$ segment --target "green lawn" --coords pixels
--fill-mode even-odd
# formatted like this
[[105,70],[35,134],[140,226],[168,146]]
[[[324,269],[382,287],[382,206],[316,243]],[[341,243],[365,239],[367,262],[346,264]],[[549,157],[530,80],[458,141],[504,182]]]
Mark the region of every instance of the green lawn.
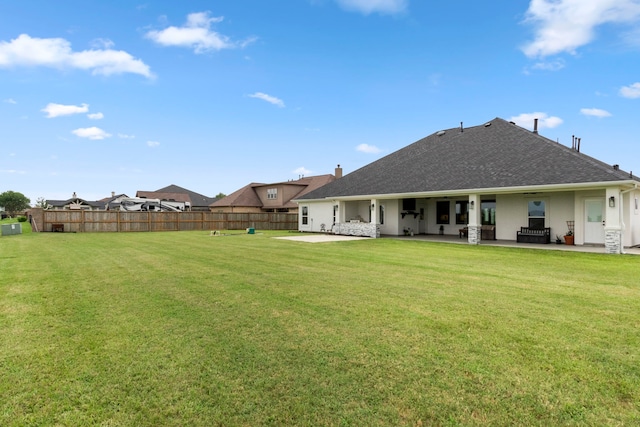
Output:
[[292,233],[259,233],[252,235],[234,231],[233,235],[210,237],[208,232],[83,234],[37,233],[0,237],[0,426],[50,425],[63,426],[231,426],[284,425],[380,426],[475,425],[639,425],[640,416],[640,257],[433,243],[385,239],[309,244],[271,238]]

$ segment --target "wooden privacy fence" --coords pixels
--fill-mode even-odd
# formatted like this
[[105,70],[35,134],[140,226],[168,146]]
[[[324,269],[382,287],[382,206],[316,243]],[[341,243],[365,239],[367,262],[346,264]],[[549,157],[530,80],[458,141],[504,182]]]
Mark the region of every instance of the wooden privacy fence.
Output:
[[67,211],[45,210],[40,212],[41,216],[34,213],[33,218],[37,223],[38,231],[87,232],[129,232],[162,231],[224,230],[234,230],[250,228],[265,230],[298,230],[298,214],[292,213],[222,213],[200,212],[137,212],[115,211]]

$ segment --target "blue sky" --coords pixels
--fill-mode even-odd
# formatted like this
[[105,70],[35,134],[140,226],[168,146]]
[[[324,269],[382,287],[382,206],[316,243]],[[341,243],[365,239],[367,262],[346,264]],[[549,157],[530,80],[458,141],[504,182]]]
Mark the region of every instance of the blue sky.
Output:
[[231,192],[251,182],[277,182],[333,172],[338,163],[348,173],[443,128],[480,125],[498,116],[531,129],[537,116],[540,134],[571,147],[573,135],[581,138],[581,152],[640,174],[640,0],[542,0],[501,2],[404,0],[282,0],[100,1],[0,0],[0,191],[19,191],[31,199],[67,199],[74,193],[87,200],[159,189],[172,183],[209,196]]

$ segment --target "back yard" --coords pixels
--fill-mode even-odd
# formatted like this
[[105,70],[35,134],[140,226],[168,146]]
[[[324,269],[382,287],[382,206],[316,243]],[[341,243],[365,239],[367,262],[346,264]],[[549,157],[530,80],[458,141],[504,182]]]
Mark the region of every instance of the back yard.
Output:
[[640,257],[377,239],[313,244],[273,239],[288,232],[211,236],[206,232],[86,234],[32,233],[0,238],[0,425],[210,426],[220,425],[638,425],[640,421]]

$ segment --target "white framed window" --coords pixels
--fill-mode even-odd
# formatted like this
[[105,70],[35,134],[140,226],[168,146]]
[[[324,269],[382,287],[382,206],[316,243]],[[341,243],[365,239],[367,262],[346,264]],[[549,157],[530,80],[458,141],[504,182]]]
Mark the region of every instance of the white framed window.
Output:
[[301,221],[302,225],[308,225],[308,206],[302,206]]
[[546,200],[528,200],[528,224],[529,228],[534,228],[538,229],[545,228],[546,210]]
[[267,199],[272,200],[278,199],[277,198],[277,188],[270,188],[268,189],[267,190]]

